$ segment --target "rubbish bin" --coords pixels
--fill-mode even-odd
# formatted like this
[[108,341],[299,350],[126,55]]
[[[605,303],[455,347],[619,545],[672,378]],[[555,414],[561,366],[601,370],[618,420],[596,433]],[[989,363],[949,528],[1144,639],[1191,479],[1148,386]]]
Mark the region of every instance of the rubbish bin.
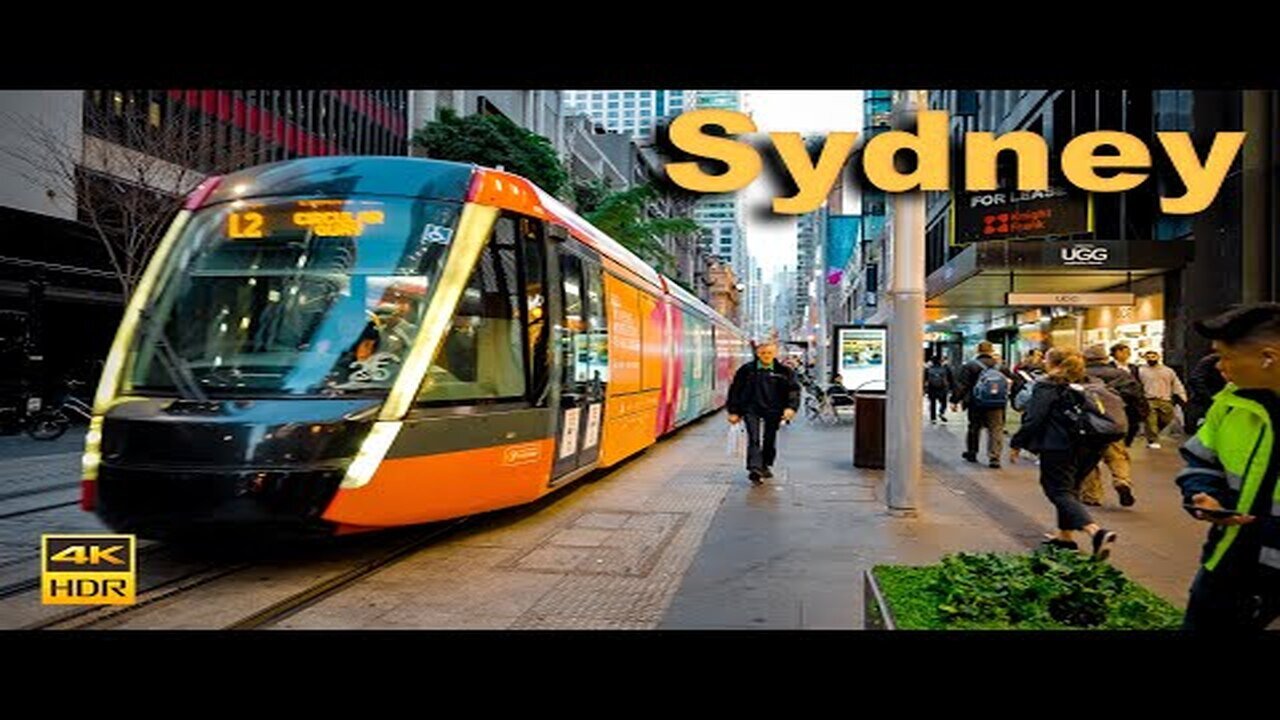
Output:
[[855,467],[883,469],[885,465],[886,443],[886,410],[887,398],[885,390],[859,390],[854,392],[855,408],[853,442],[853,463]]

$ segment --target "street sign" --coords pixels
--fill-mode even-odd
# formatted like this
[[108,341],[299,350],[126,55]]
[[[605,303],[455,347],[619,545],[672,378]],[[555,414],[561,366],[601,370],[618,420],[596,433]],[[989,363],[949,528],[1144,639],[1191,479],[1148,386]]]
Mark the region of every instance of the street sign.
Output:
[[1134,293],[1006,293],[1006,306],[1131,306],[1136,302]]
[[956,245],[980,241],[1035,238],[1093,232],[1092,196],[1074,188],[1052,187],[1045,190],[1022,191],[1010,190],[971,192],[958,191],[953,194],[951,206],[951,244]]

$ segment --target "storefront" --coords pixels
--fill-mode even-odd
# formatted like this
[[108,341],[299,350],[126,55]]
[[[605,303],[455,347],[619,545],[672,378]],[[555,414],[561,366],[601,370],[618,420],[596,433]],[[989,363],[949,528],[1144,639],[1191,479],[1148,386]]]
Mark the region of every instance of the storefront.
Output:
[[1164,290],[1167,272],[1184,267],[1191,259],[1191,243],[1183,241],[1095,241],[1085,242],[1026,240],[974,243],[927,278],[927,306],[930,312],[957,318],[956,326],[964,327],[964,357],[970,357],[980,340],[992,341],[1004,360],[1012,365],[1031,349],[1058,346],[1082,347],[1095,343],[1126,342],[1137,351],[1150,348],[1164,352],[1166,307]]
[[1084,321],[1084,345],[1101,343],[1109,348],[1114,344],[1122,342],[1130,346],[1136,355],[1149,350],[1155,350],[1163,355],[1165,330],[1163,277],[1155,277],[1134,284],[1135,304],[1131,306],[1101,307],[1088,309]]

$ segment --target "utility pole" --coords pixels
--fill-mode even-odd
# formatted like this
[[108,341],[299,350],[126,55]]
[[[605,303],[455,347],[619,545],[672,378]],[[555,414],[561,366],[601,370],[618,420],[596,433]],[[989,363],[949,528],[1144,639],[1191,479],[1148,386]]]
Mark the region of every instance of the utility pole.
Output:
[[[886,421],[887,446],[886,477],[888,508],[893,515],[915,517],[917,513],[922,466],[923,351],[925,292],[925,203],[923,191],[916,190],[895,195],[892,232],[893,252],[890,295],[891,303],[887,359],[888,371]],[[925,90],[899,91],[894,113],[899,121],[915,116],[916,111],[927,107]]]

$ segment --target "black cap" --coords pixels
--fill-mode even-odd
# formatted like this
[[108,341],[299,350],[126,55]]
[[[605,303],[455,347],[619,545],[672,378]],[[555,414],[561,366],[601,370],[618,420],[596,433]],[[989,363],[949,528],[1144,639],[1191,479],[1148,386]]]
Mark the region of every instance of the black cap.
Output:
[[1273,335],[1280,338],[1280,303],[1259,303],[1236,307],[1215,317],[1195,322],[1194,327],[1198,333],[1207,338],[1232,343],[1252,337],[1264,335]]

